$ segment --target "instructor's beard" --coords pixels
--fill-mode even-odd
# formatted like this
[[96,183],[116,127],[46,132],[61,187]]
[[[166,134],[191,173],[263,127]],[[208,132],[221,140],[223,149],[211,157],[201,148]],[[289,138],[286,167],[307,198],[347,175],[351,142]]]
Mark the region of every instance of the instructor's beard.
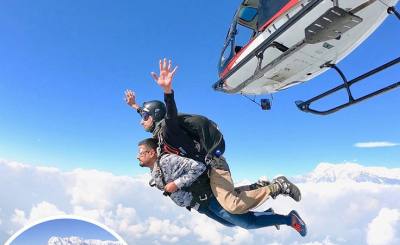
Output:
[[153,132],[155,128],[156,123],[154,122],[153,122],[151,127],[150,128],[146,128],[145,131],[148,132],[153,133]]

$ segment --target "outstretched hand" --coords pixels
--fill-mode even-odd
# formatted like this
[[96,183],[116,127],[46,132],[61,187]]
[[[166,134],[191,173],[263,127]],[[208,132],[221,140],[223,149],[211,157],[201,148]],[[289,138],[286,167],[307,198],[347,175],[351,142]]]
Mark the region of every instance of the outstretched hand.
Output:
[[151,72],[151,75],[156,82],[160,86],[164,89],[164,92],[168,94],[172,93],[172,80],[178,67],[177,65],[172,71],[171,69],[172,65],[172,61],[170,60],[168,61],[168,65],[165,57],[164,59],[159,61],[159,65],[160,71],[159,77],[155,72]]
[[139,107],[139,106],[136,102],[136,96],[134,92],[135,91],[133,91],[129,89],[125,90],[125,102],[130,106],[136,109],[140,108]]

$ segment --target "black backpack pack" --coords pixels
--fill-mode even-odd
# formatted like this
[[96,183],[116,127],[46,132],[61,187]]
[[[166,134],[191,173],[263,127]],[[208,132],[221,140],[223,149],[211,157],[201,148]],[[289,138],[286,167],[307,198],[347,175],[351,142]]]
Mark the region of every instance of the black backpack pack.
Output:
[[219,156],[223,154],[225,150],[225,142],[222,134],[219,129],[217,124],[211,120],[204,116],[192,114],[178,114],[178,120],[181,127],[190,137],[200,144],[201,151],[206,152],[207,156],[211,157],[214,156]]

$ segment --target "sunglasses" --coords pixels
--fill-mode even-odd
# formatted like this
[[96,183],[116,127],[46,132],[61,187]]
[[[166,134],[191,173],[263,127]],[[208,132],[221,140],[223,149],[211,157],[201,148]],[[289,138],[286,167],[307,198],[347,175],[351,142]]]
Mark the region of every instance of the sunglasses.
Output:
[[149,119],[150,114],[147,112],[143,111],[141,114],[143,120],[146,121]]
[[151,152],[147,150],[147,151],[138,152],[139,157],[140,156],[143,156],[145,154]]

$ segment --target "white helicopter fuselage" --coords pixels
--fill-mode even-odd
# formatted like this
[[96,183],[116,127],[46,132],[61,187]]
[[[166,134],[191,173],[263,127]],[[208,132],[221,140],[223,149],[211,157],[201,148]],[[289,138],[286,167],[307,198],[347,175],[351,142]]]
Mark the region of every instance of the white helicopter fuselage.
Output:
[[[363,19],[360,23],[342,34],[337,38],[315,43],[305,43],[306,35],[305,29],[318,19],[324,13],[333,7],[333,1],[329,0],[322,1],[280,34],[276,36],[277,31],[289,21],[311,1],[301,0],[274,20],[232,59],[225,69],[220,75],[223,82],[222,91],[229,93],[239,93],[252,95],[269,94],[277,92],[316,77],[328,69],[324,64],[329,63],[336,64],[349,54],[380,26],[388,15],[387,8],[395,5],[399,0],[372,1],[362,0],[337,0],[338,6],[343,9],[350,12],[368,1],[370,3],[352,14]],[[249,55],[273,35],[277,37],[271,41],[277,42],[289,48],[285,53],[278,49],[270,47],[264,50],[262,56],[262,63],[254,54],[250,60]],[[239,63],[241,68],[231,73]],[[247,59],[246,63],[242,61]]]

